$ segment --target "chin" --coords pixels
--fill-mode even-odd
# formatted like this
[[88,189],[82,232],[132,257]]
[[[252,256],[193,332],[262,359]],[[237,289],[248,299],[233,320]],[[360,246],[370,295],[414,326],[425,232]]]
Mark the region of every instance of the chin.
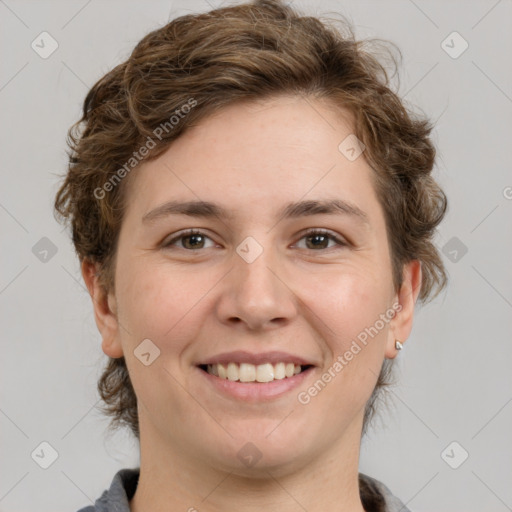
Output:
[[[214,446],[221,451],[209,454],[213,465],[219,469],[241,476],[255,478],[269,478],[269,473],[273,476],[284,476],[292,472],[302,465],[307,465],[314,453],[314,446],[309,447],[304,444],[298,435],[291,435],[289,430],[283,430],[281,434],[274,437],[275,432],[268,434],[279,423],[273,420],[271,429],[267,428],[269,422],[264,421],[264,429],[259,430],[259,434],[252,436],[250,434],[237,436],[233,439],[226,437],[226,442],[223,447],[218,443]],[[211,449],[214,444],[209,444],[206,448]]]

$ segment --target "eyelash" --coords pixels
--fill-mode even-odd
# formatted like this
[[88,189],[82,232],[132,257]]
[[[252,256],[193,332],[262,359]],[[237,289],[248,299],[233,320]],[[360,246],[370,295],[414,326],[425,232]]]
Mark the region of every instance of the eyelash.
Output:
[[[301,236],[300,240],[309,236],[316,235],[321,235],[325,236],[337,243],[339,247],[345,247],[349,245],[348,243],[342,240],[333,234],[329,231],[324,229],[318,229],[314,228],[309,230]],[[200,231],[194,229],[190,229],[182,233],[168,241],[166,241],[162,244],[163,248],[169,248],[174,245],[174,243],[184,238],[195,235],[200,235],[211,240],[211,237]],[[181,247],[179,248],[189,252],[195,252],[201,249],[188,249]],[[314,249],[305,249],[310,251],[319,252]],[[333,249],[334,247],[328,248],[323,248],[324,251],[329,249]]]

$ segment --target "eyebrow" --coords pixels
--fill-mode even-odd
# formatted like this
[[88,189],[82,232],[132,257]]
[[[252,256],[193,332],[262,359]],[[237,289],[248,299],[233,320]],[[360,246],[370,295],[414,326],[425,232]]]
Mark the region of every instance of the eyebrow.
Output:
[[[333,215],[340,214],[349,216],[365,224],[370,225],[368,215],[357,206],[344,200],[338,199],[330,200],[308,200],[290,203],[285,206],[277,217],[288,219],[323,214]],[[215,203],[200,200],[183,202],[175,201],[169,201],[155,208],[144,215],[142,219],[143,223],[151,223],[159,219],[167,217],[171,215],[183,215],[200,218],[211,218],[216,217],[220,219],[231,219],[233,216],[232,212]]]

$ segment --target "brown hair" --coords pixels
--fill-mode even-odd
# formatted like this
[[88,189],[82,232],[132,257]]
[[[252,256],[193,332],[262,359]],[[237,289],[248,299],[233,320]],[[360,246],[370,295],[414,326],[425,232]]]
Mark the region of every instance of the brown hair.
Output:
[[[384,210],[393,265],[393,278],[397,291],[401,285],[403,264],[415,258],[422,264],[422,285],[419,298],[423,302],[437,294],[446,284],[444,265],[431,239],[446,210],[446,197],[431,175],[436,152],[429,138],[432,127],[430,122],[412,114],[392,90],[387,70],[366,47],[380,40],[356,41],[350,23],[329,24],[314,17],[306,17],[277,0],[259,0],[252,3],[217,9],[204,14],[183,16],[148,34],[139,42],[127,60],[114,68],[95,84],[85,98],[82,117],[69,131],[69,168],[55,201],[55,211],[71,223],[73,241],[80,260],[87,260],[100,265],[100,281],[106,290],[113,290],[116,244],[123,216],[126,176],[136,165],[140,147],[150,148],[146,161],[160,154],[189,127],[229,104],[290,93],[328,101],[353,114],[355,135],[366,145],[364,156],[374,171],[375,187]],[[139,435],[137,403],[124,358],[110,358],[98,384],[99,393],[105,404],[104,411],[113,417],[111,425],[127,424],[138,439]],[[363,433],[373,413],[378,392],[390,381],[391,360],[385,360],[376,387],[365,409]]]

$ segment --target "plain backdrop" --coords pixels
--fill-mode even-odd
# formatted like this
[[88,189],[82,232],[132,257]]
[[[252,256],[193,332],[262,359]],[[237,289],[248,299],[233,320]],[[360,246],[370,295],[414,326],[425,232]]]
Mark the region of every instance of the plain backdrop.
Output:
[[[391,390],[389,408],[380,414],[362,445],[360,470],[385,482],[413,511],[487,512],[512,510],[512,374],[511,369],[512,295],[512,170],[512,1],[490,1],[298,1],[293,4],[312,14],[342,13],[355,23],[357,37],[380,37],[395,42],[403,53],[399,92],[415,108],[437,121],[433,137],[439,153],[435,173],[449,197],[450,209],[435,238],[450,273],[449,288],[431,304],[418,308],[413,333],[399,357],[398,385]],[[138,447],[127,431],[107,436],[107,420],[98,411],[97,378],[105,362],[90,303],[67,232],[53,218],[52,205],[59,177],[66,169],[66,131],[79,117],[82,100],[95,81],[127,56],[143,35],[181,14],[208,10],[221,4],[220,0],[174,1],[42,1],[0,0],[0,53],[1,162],[0,215],[2,251],[0,265],[1,356],[0,419],[1,436],[0,511],[73,512],[97,499],[119,468],[138,466]],[[41,453],[57,459],[44,470]],[[40,54],[51,50],[54,39],[59,47],[45,59]]]

